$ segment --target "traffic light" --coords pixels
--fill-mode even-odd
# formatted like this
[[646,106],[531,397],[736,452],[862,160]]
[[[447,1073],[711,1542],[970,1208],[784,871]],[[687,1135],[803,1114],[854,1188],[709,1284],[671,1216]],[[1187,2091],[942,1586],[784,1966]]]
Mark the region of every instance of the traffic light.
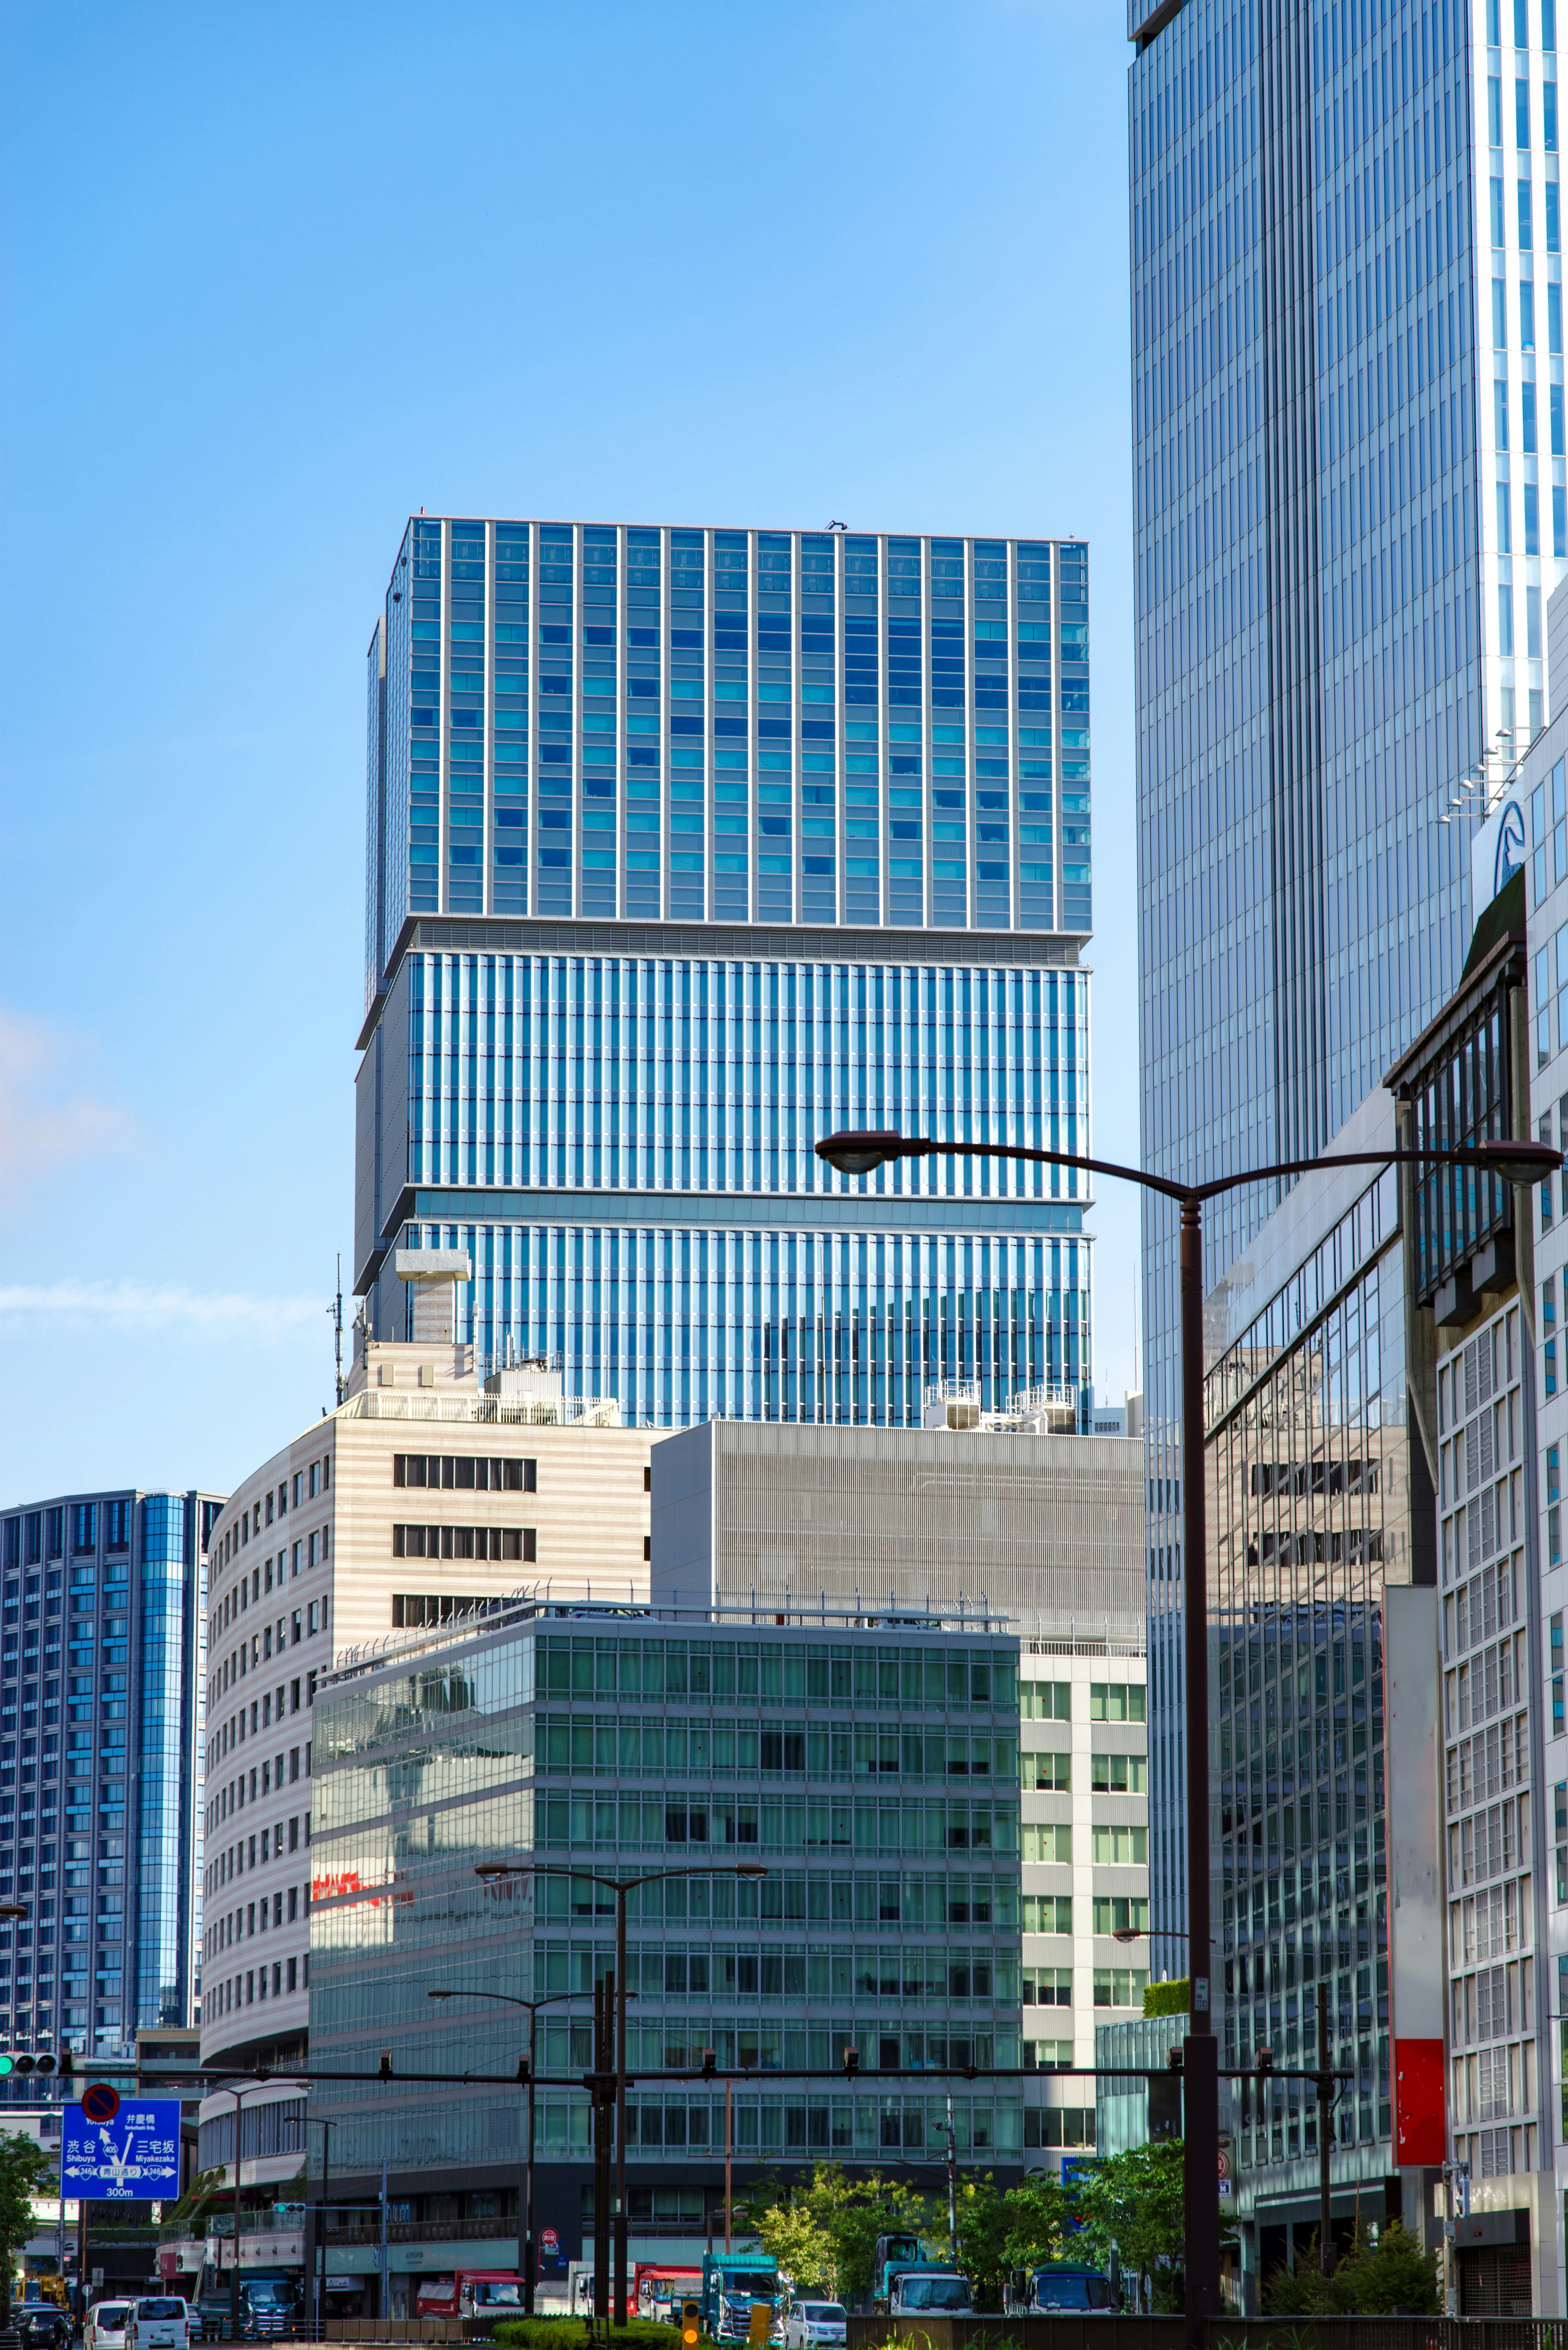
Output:
[[857,2075],[859,2068],[859,2055],[857,2047],[853,2044],[845,2044],[842,2054],[843,2071],[846,2079],[853,2079]]
[[700,2305],[697,2300],[686,2299],[681,2303],[681,2338],[683,2350],[695,2350],[699,2340],[699,2322]]
[[716,2075],[716,2052],[711,2048],[704,2048],[701,2053],[701,2074],[703,2079],[711,2081]]
[[526,2085],[530,2078],[530,2063],[526,2054],[521,2054],[518,2060],[516,2080],[521,2085]]
[[62,2045],[57,2054],[47,2050],[36,2054],[18,2051],[0,2051],[0,2076],[52,2075],[57,2072],[68,2079],[72,2074],[72,2053],[68,2045]]
[[1183,2052],[1179,2045],[1171,2048],[1168,2053],[1168,2069],[1172,2073],[1180,2073],[1183,2069]]
[[1272,2073],[1274,2066],[1274,2054],[1272,2047],[1265,2045],[1258,2048],[1256,2052],[1256,2069],[1258,2074],[1262,2075]]

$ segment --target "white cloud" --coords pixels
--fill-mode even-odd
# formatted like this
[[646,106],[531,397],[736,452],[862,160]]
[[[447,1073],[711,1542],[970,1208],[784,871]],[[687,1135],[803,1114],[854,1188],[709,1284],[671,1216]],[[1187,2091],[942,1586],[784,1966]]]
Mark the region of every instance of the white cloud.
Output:
[[326,1300],[303,1297],[255,1297],[238,1293],[197,1294],[181,1285],[69,1279],[54,1283],[0,1284],[0,1316],[68,1316],[161,1328],[176,1326],[215,1332],[243,1331],[255,1336],[275,1337],[326,1318]]
[[130,1112],[72,1089],[74,1066],[83,1058],[83,1045],[65,1031],[0,1007],[0,1196],[18,1191],[65,1161],[125,1149],[135,1133]]

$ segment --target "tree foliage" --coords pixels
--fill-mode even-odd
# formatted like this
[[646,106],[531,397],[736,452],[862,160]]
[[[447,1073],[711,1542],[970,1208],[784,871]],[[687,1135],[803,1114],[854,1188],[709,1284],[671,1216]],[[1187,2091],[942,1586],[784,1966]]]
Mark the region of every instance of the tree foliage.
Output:
[[1183,2146],[1179,2140],[1151,2143],[1104,2159],[1075,2173],[1073,2197],[1084,2242],[1098,2267],[1105,2269],[1114,2242],[1122,2269],[1144,2278],[1156,2311],[1174,2311],[1181,2306],[1177,2280],[1184,2261]]
[[816,2164],[809,2178],[783,2183],[776,2178],[758,2183],[748,2206],[748,2224],[763,2251],[774,2255],[797,2293],[820,2289],[846,2303],[867,2299],[872,2292],[875,2243],[878,2234],[902,2231],[946,2240],[945,2218],[939,2225],[931,2199],[919,2189],[874,2173],[862,2179],[849,2178],[841,2164]]
[[37,2229],[32,2208],[33,2196],[58,2190],[58,2174],[56,2165],[30,2137],[10,2133],[0,2136],[0,2297],[5,2314],[9,2313],[9,2285],[15,2257]]
[[1387,2314],[1397,2307],[1423,2316],[1441,2314],[1436,2254],[1425,2252],[1417,2237],[1397,2220],[1382,2223],[1375,2242],[1369,2230],[1357,2224],[1351,2249],[1325,2278],[1320,2273],[1315,2236],[1309,2251],[1298,2256],[1296,2270],[1279,2269],[1266,2282],[1262,2298],[1269,2314]]

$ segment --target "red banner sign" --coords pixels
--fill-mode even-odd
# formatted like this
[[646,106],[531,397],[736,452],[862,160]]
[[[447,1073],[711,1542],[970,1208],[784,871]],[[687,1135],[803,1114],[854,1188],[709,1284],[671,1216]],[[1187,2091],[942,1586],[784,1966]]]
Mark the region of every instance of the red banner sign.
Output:
[[1444,2051],[1442,2039],[1396,2038],[1394,2056],[1394,2106],[1396,2159],[1399,2165],[1440,2166],[1447,2158],[1445,2104]]

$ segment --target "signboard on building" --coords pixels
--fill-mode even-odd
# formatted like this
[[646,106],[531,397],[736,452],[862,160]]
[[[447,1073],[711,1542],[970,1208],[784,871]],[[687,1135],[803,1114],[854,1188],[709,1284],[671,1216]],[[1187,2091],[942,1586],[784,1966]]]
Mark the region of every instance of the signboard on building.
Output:
[[92,2199],[146,2200],[163,2193],[179,2194],[181,2108],[180,2100],[125,2100],[112,2121],[93,2122],[78,2104],[67,2106],[63,2113],[62,2173],[65,2191]]
[[1476,919],[1528,858],[1528,795],[1522,783],[1515,783],[1476,830],[1470,845],[1472,913]]

